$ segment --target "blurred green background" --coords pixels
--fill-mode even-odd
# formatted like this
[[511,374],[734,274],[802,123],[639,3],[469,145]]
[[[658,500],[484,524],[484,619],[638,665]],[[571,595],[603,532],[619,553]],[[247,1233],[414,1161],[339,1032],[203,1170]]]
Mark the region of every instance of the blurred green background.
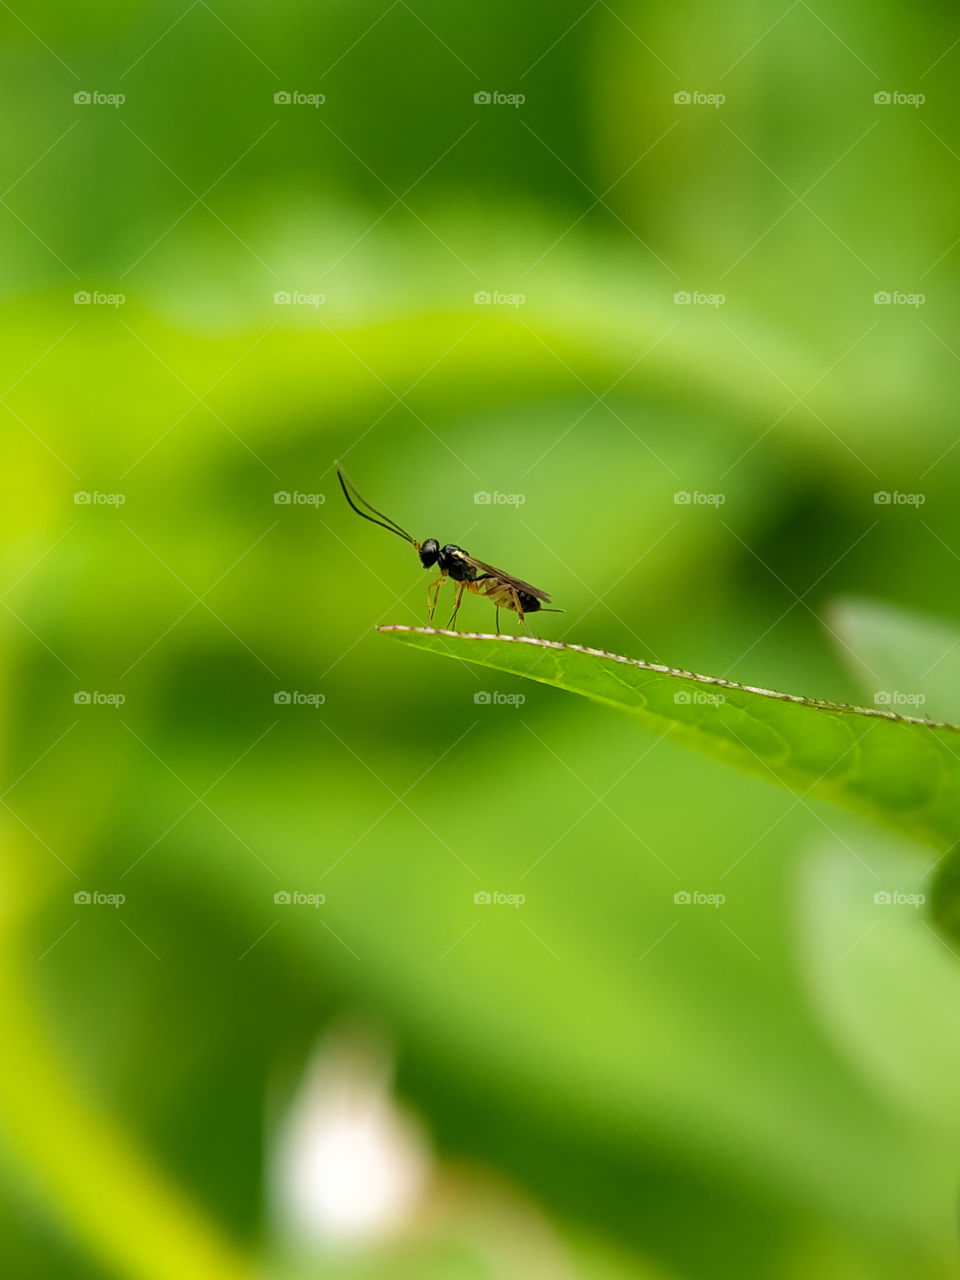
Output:
[[[536,633],[811,696],[872,700],[829,619],[833,601],[852,592],[957,621],[957,184],[956,17],[948,6],[574,3],[450,6],[431,0],[321,5],[103,3],[4,8],[2,186],[4,840],[0,964],[0,1217],[11,1274],[37,1276],[710,1277],[942,1277],[954,1274],[959,1097],[955,959],[910,908],[873,912],[875,890],[919,891],[932,855],[639,731],[630,721],[549,689],[407,652],[374,632],[377,622],[425,622],[427,581],[412,552],[345,508],[332,469],[341,458],[362,492],[418,537],[453,541],[546,587],[566,613],[534,619]],[[294,1123],[313,1061],[322,1067],[316,1141],[350,1080],[378,1118],[356,1178],[361,1209],[392,1134],[406,1155],[381,1180],[405,1201],[336,1244],[339,1209],[294,1212],[285,1124],[311,1149],[311,1120]],[[678,891],[725,894],[723,909],[674,905]],[[492,611],[468,597],[459,625],[491,630]],[[480,892],[525,895],[522,906],[474,903]],[[911,1047],[941,1045],[938,1073]],[[322,907],[274,897],[324,894]],[[124,895],[119,907],[74,895]]]

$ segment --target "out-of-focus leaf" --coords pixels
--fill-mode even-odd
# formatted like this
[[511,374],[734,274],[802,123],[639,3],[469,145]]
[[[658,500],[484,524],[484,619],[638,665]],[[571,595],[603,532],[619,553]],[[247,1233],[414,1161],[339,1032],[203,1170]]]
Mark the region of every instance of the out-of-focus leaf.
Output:
[[[934,709],[936,715],[960,716],[960,632],[954,624],[879,602],[862,600],[842,600],[832,611],[837,634],[860,676],[867,681],[882,685],[885,703]],[[960,844],[941,861],[930,889],[932,916],[945,935],[960,940]]]
[[6,1035],[17,1050],[0,1055],[0,1110],[4,1140],[25,1170],[31,1187],[41,1187],[61,1226],[115,1274],[137,1280],[161,1280],[174,1274],[189,1280],[243,1280],[251,1274],[251,1264],[187,1196],[162,1173],[110,1113],[83,1096],[60,1059],[62,1052],[37,1018],[38,999],[29,986],[21,943],[9,912],[3,918],[0,940],[0,1018]]
[[916,708],[935,718],[960,722],[960,627],[950,621],[927,616],[881,602],[852,598],[838,601],[831,610],[831,624],[841,643],[841,651],[878,705],[900,711]]
[[926,891],[922,869],[882,838],[821,851],[804,869],[800,894],[803,943],[808,962],[804,968],[831,1034],[877,1088],[924,1121],[954,1151],[960,1126],[960,1028],[955,1013],[960,995],[960,972],[946,945],[925,922],[923,909]]

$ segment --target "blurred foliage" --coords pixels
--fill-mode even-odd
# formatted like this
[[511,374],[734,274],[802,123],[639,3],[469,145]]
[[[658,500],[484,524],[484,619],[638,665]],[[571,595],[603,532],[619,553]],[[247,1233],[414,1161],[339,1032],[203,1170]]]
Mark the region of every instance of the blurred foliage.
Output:
[[[548,588],[567,614],[543,620],[541,634],[820,697],[857,702],[889,687],[871,641],[835,626],[830,602],[855,593],[957,622],[956,183],[955,19],[949,9],[593,5],[449,7],[432,0],[317,6],[115,5],[4,10],[1,94],[18,127],[3,135],[4,563],[4,1028],[22,1062],[0,1072],[0,1217],[11,1274],[153,1276],[180,1247],[200,1272],[294,1272],[263,1206],[273,1081],[300,1071],[313,1043],[344,1015],[366,1017],[395,1045],[398,1095],[428,1126],[441,1186],[497,1176],[498,1196],[469,1190],[414,1237],[355,1264],[358,1275],[531,1275],[508,1249],[514,1218],[539,1223],[543,1275],[932,1279],[954,1274],[957,1080],[952,959],[912,910],[872,907],[878,889],[918,890],[917,853],[830,809],[681,750],[555,691],[497,676],[497,688],[526,693],[523,708],[474,703],[491,680],[385,645],[374,624],[425,621],[425,578],[410,550],[356,519],[340,501],[332,466],[344,458],[361,490],[417,536],[456,541]],[[676,909],[676,890],[723,888],[724,911]],[[475,891],[524,892],[522,909],[475,906]],[[725,93],[722,108],[674,104],[679,90]],[[274,904],[275,892],[325,893],[322,909]],[[923,107],[873,104],[879,90],[925,93]],[[479,90],[525,94],[521,108],[473,103]],[[675,305],[678,290],[725,294],[723,306]],[[323,107],[274,104],[277,91],[326,94]],[[477,291],[526,295],[522,306],[474,304]],[[926,295],[922,306],[873,304],[879,291]],[[122,107],[73,102],[79,92],[124,93]],[[323,305],[274,304],[277,291],[325,295]],[[73,303],[81,291],[126,295],[122,306]],[[125,894],[122,908],[74,902],[91,891]],[[326,495],[324,505],[274,503],[276,491]],[[489,625],[482,601],[466,601],[461,626]],[[323,694],[323,705],[274,702],[279,691]],[[674,502],[676,492],[723,494],[723,505]],[[482,491],[524,495],[524,504],[473,503]],[[74,502],[75,493],[123,495],[123,504]],[[354,1264],[325,1260],[304,1273],[331,1276]],[[936,1054],[897,1052],[914,1035]],[[876,491],[925,499],[876,504]]]

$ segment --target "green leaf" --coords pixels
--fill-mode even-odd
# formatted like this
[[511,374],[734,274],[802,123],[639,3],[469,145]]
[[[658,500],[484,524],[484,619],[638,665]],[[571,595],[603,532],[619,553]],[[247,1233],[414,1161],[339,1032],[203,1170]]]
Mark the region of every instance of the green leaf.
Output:
[[797,791],[826,798],[943,849],[960,836],[960,728],[902,716],[886,710],[859,708],[755,688],[583,647],[527,637],[470,634],[401,626],[378,628],[412,646],[558,687],[629,712],[643,723],[751,773],[772,778]]

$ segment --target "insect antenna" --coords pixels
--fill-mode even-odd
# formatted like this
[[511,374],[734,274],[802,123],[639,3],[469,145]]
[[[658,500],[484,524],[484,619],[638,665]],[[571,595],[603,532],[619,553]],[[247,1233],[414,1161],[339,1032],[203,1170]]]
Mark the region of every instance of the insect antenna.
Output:
[[[362,517],[396,534],[416,547],[418,546],[417,542],[393,520],[375,508],[360,495],[358,490],[347,477],[342,469],[338,467],[337,474],[346,499],[353,510]],[[361,505],[374,515],[368,514],[360,508],[351,496],[351,492]]]

